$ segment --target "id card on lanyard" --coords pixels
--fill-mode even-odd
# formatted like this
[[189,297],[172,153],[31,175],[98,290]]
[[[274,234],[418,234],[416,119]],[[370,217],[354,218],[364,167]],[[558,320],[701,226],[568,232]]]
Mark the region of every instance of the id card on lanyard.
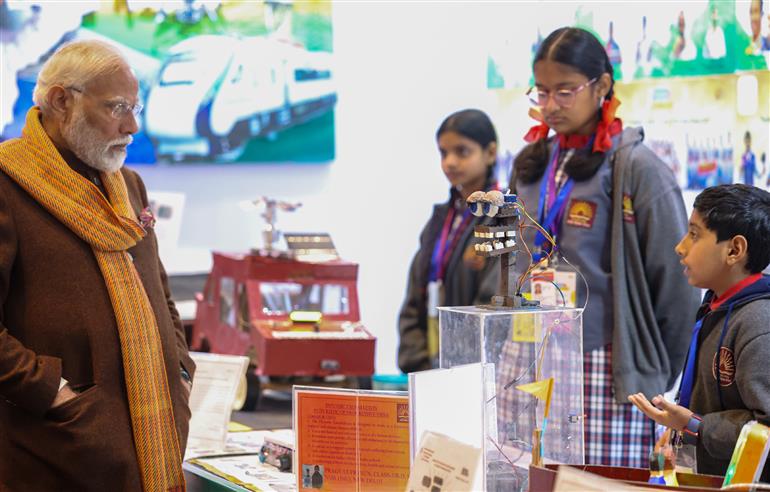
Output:
[[472,219],[472,215],[467,208],[459,217],[457,212],[452,206],[447,215],[440,235],[435,245],[431,260],[427,290],[427,337],[428,353],[431,360],[437,362],[439,349],[439,336],[438,307],[445,304],[444,279],[448,263],[462,236]]
[[532,299],[540,301],[541,305],[548,306],[562,306],[570,308],[576,307],[577,272],[561,270],[557,268],[536,269],[531,280],[531,291]]

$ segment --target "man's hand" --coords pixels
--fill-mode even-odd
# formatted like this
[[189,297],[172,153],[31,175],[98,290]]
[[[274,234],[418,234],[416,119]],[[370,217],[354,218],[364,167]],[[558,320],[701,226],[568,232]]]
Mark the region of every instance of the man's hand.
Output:
[[53,409],[78,396],[78,394],[73,391],[67,383],[58,392],[50,408]]
[[646,415],[657,423],[681,432],[687,425],[693,413],[689,409],[667,401],[660,395],[654,397],[651,403],[641,392],[633,395],[628,395],[628,400]]

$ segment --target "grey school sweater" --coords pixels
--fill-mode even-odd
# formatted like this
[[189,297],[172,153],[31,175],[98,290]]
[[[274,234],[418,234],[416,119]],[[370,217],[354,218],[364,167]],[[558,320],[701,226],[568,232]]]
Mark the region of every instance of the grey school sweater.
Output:
[[[612,367],[614,396],[619,403],[627,403],[627,395],[641,391],[650,398],[671,388],[683,366],[695,313],[699,304],[699,292],[687,283],[674,248],[687,230],[687,218],[680,190],[673,174],[659,158],[642,143],[644,136],[641,128],[627,128],[613,139],[613,146],[595,176],[574,186],[561,226],[559,249],[586,277],[590,292],[584,323],[585,350],[590,350],[612,342]],[[515,169],[511,188],[522,197],[530,212],[536,216],[541,182],[526,184],[516,180]],[[594,210],[589,220],[580,216],[570,217],[570,210],[580,200]],[[586,295],[578,278],[578,305],[582,305]]]
[[[764,276],[761,280],[742,290],[712,312],[707,308],[714,294],[708,293],[698,315],[704,321],[699,336],[695,377],[689,409],[703,417],[696,446],[698,473],[724,475],[729,463],[739,434],[744,424],[752,419],[770,426],[770,306],[770,277]],[[766,482],[770,481],[770,462],[765,467],[762,480]],[[720,355],[717,360],[718,346]]]

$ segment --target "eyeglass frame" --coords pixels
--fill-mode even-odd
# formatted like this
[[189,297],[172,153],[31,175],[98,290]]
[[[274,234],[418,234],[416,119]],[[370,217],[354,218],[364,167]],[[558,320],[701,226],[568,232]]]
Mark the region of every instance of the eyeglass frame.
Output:
[[[131,104],[125,102],[111,101],[103,101],[106,107],[110,108],[110,116],[116,120],[120,120],[129,114],[133,114],[133,117],[138,118],[145,106],[139,103]],[[68,86],[65,88],[81,94],[86,95],[85,90],[75,86]]]
[[[545,103],[541,105],[539,96],[540,92],[536,86],[532,86],[525,94],[533,106],[542,108],[546,106],[551,98],[553,97],[554,102],[561,108],[568,109],[574,106],[577,95],[579,93],[599,80],[599,76],[594,78],[573,89],[560,89],[556,91],[552,91],[544,92],[546,95]],[[572,97],[571,102],[567,105],[559,103],[556,99],[555,93],[569,93],[569,97]],[[538,97],[538,100],[533,99],[532,94],[533,90]]]

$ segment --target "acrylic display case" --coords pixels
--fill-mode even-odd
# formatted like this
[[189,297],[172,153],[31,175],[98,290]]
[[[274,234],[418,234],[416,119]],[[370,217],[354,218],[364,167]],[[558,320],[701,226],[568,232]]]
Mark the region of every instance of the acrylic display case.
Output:
[[[544,463],[584,464],[582,309],[548,307],[502,310],[473,307],[440,307],[440,367],[446,369],[473,363],[493,366],[492,372],[484,370],[486,380],[483,401],[484,421],[479,428],[485,430],[482,453],[485,490],[525,490],[527,486],[527,471],[532,458],[533,430],[543,428],[542,455]],[[515,387],[554,377],[554,383],[548,419],[544,422],[544,402]],[[462,391],[460,387],[451,391]]]

